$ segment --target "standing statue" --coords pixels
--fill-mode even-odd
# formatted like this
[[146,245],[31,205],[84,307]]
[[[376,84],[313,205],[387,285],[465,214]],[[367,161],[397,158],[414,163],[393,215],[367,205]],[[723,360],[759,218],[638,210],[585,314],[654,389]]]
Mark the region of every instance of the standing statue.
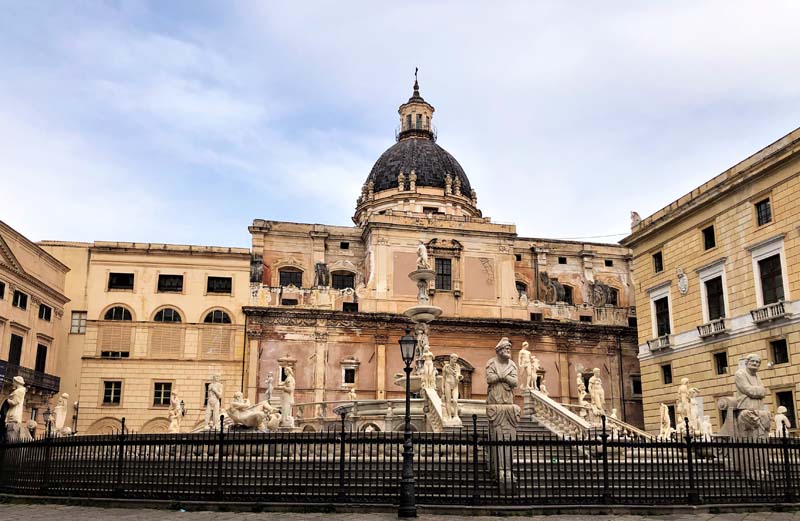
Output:
[[293,373],[293,369],[290,367],[284,367],[285,377],[283,384],[281,405],[282,423],[283,427],[294,427],[294,419],[292,415],[294,402],[295,380]]
[[678,390],[678,396],[676,400],[676,428],[679,433],[685,433],[685,418],[689,417],[691,405],[690,389],[688,385],[689,379],[687,378],[682,378]]
[[672,427],[669,413],[669,409],[667,405],[661,402],[660,409],[660,427],[659,438],[665,440],[671,438],[674,431],[673,427]]
[[539,385],[539,389],[540,393],[546,395],[544,396],[549,396],[549,395],[548,391],[544,382],[543,382]]
[[266,388],[267,386],[266,395],[266,401],[271,401],[273,393],[274,376],[272,371],[270,371],[266,380]]
[[789,410],[784,406],[779,406],[777,409],[777,413],[774,417],[775,426],[774,437],[783,437],[784,433],[788,438],[788,432],[791,427],[791,423],[786,414]]
[[600,368],[593,368],[593,375],[589,381],[589,391],[593,413],[597,416],[602,416],[605,412],[605,396],[601,378],[600,377]]
[[9,407],[6,413],[6,440],[11,443],[23,441],[30,441],[33,439],[30,433],[23,423],[23,415],[25,395],[27,390],[24,385],[24,379],[20,376],[15,376],[12,381],[13,389],[6,401]]
[[436,389],[436,381],[437,371],[434,365],[434,356],[431,350],[427,349],[423,354],[423,363],[421,373],[421,388]]
[[179,398],[177,391],[171,391],[170,398],[170,403],[168,411],[168,418],[169,422],[168,431],[170,433],[180,433],[181,429],[181,423],[185,412]]
[[693,436],[698,436],[701,432],[701,423],[699,407],[699,402],[697,399],[699,392],[698,388],[691,388],[689,391],[689,405],[687,417],[688,417],[690,430]]
[[65,434],[65,429],[68,429],[66,422],[69,404],[69,397],[68,393],[63,393],[59,398],[56,405],[53,410],[54,414],[54,433],[57,435],[61,435]]
[[581,417],[586,417],[588,413],[589,405],[586,401],[586,395],[587,395],[585,383],[583,376],[581,372],[577,372],[576,382],[577,386],[578,400],[578,404],[581,408],[579,412]]
[[761,357],[757,354],[749,354],[746,359],[745,367],[737,370],[735,374],[735,381],[736,391],[734,396],[739,413],[735,427],[739,437],[750,439],[757,439],[767,437],[770,426],[770,414],[763,403],[763,399],[767,392],[757,373],[761,363]]
[[461,367],[458,363],[458,355],[454,353],[450,355],[449,361],[442,366],[443,378],[444,409],[446,414],[449,418],[454,418],[458,416],[459,383],[463,378],[461,371]]
[[424,240],[419,240],[417,248],[417,270],[431,270],[429,262],[427,249],[423,241]]
[[704,415],[701,423],[700,430],[700,436],[707,441],[711,441],[712,431],[712,425],[710,420],[710,416]]
[[416,339],[415,356],[420,361],[425,351],[429,349],[429,342],[428,337],[429,327],[427,323],[420,322],[415,324],[415,337]]
[[538,358],[534,355],[532,355],[531,360],[531,371],[529,377],[529,384],[534,390],[539,390],[538,379],[538,374],[541,368],[540,362]]
[[[495,347],[496,356],[488,361],[486,367],[487,395],[486,404],[486,412],[489,423],[490,434],[496,439],[516,439],[516,431],[521,412],[519,406],[514,404],[514,390],[518,384],[517,367],[511,359],[511,342],[504,336]],[[498,447],[492,451],[493,469],[497,471],[502,488],[513,484],[514,478],[511,470],[512,452],[510,446]]]
[[531,354],[528,348],[529,344],[526,340],[522,345],[522,347],[518,355],[518,367],[522,381],[521,390],[533,389],[534,387],[533,381],[536,379],[531,377],[532,371]]
[[211,381],[208,386],[207,406],[206,407],[205,420],[206,430],[215,430],[218,426],[220,416],[220,412],[224,391],[223,385],[220,381],[221,377],[218,373],[211,376]]
[[348,392],[347,396],[349,401],[350,400],[355,401],[357,400],[357,393],[355,388],[351,387]]

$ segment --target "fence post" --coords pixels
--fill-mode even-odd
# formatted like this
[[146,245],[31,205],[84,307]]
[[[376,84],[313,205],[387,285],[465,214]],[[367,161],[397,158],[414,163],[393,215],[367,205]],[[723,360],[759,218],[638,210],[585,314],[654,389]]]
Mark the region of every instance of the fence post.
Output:
[[223,454],[224,432],[224,414],[220,415],[219,424],[218,449],[217,452],[217,484],[215,494],[218,500],[221,500],[223,495],[222,483],[223,465]]
[[473,485],[473,495],[472,500],[473,504],[477,504],[479,497],[478,474],[478,444],[477,421],[477,415],[473,413],[472,418],[472,453],[473,459],[472,463]]
[[602,429],[601,438],[602,454],[603,476],[603,503],[607,504],[611,504],[611,497],[609,485],[608,449],[608,436],[606,428],[606,415],[601,416]]
[[700,498],[695,483],[695,479],[693,461],[693,455],[692,434],[689,425],[689,417],[684,417],[686,437],[685,438],[686,442],[687,460],[688,482],[689,489],[688,496],[688,504],[700,504]]
[[787,503],[791,503],[795,502],[796,494],[795,494],[792,482],[791,473],[789,443],[789,439],[787,435],[787,430],[785,425],[783,425],[782,445],[783,453],[783,466],[785,486],[785,500]]
[[339,477],[339,484],[337,497],[337,501],[341,502],[345,502],[347,497],[345,493],[345,428],[346,412],[342,412],[340,416],[341,418],[340,445]]
[[124,462],[124,456],[125,448],[124,444],[126,435],[125,419],[124,416],[121,420],[121,429],[119,437],[118,450],[118,463],[116,481],[116,485],[114,491],[114,497],[122,497],[123,493],[122,481]]

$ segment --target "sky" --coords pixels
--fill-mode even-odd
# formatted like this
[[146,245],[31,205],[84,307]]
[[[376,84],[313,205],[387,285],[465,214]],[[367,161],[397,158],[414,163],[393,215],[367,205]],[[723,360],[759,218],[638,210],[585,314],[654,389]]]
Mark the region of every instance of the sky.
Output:
[[644,217],[800,126],[800,32],[800,1],[713,1],[629,2],[315,1],[299,2],[174,0],[170,1],[0,1],[0,219],[33,240],[154,242],[249,247],[248,226],[254,218],[350,226],[355,202],[375,160],[394,142],[398,106],[411,96],[414,68],[419,67],[420,92],[434,107],[439,144],[458,159],[477,192],[479,208],[496,222],[514,222],[521,236],[616,242],[629,230],[632,209]]

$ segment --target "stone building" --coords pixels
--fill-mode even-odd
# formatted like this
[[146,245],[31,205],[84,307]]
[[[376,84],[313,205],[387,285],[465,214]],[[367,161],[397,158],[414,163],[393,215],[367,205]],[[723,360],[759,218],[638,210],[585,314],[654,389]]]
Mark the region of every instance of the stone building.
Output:
[[800,304],[797,299],[800,294],[800,202],[800,128],[724,172],[645,219],[634,218],[630,235],[621,242],[633,250],[633,269],[639,326],[639,355],[642,377],[645,424],[650,431],[658,429],[660,402],[674,407],[678,384],[685,377],[700,390],[704,412],[717,430],[724,418],[716,406],[716,399],[734,393],[734,373],[748,352],[760,353],[764,361],[759,374],[771,393],[765,399],[774,411],[780,404],[787,407],[793,428],[797,427],[796,401],[800,383]]
[[407,277],[415,268],[419,240],[426,245],[437,277],[428,290],[432,303],[445,311],[430,327],[430,344],[439,364],[451,353],[457,353],[464,377],[460,396],[481,399],[486,393],[484,366],[500,337],[509,336],[516,351],[525,340],[542,363],[544,382],[551,396],[560,401],[577,403],[576,372],[601,368],[610,408],[618,408],[620,418],[641,426],[641,407],[629,249],[616,245],[559,241],[517,236],[515,225],[494,223],[478,208],[477,193],[458,161],[439,145],[432,121],[434,108],[421,97],[416,82],[412,97],[399,108],[400,122],[396,143],[380,156],[362,187],[353,218],[355,227],[303,224],[255,219],[250,227],[253,257],[250,304],[245,310],[249,342],[248,393],[251,398],[262,397],[269,373],[282,380],[282,367],[294,367],[298,402],[343,401],[352,387],[361,399],[400,398],[404,390],[393,382],[402,367],[397,341],[409,323],[401,313],[416,302],[417,288]]
[[62,389],[78,402],[77,429],[80,433],[95,434],[118,430],[122,416],[130,430],[138,432],[166,432],[170,391],[177,391],[187,408],[182,430],[189,430],[203,421],[206,386],[212,374],[222,374],[227,400],[242,387],[245,349],[242,305],[247,302],[250,259],[249,249],[235,248],[115,242],[73,243],[45,241],[40,246],[72,268],[66,280],[67,292],[73,299],[66,308],[65,330],[69,330],[68,349],[62,350],[59,361]]
[[[12,381],[15,376],[22,376],[27,388],[25,411],[27,418],[36,422],[41,433],[45,425],[44,415],[54,394],[59,391],[60,383],[56,361],[65,348],[65,337],[62,322],[68,299],[65,295],[65,277],[70,268],[0,220],[0,425],[5,426],[5,414],[8,408],[6,398],[12,390]],[[3,426],[1,437],[6,433]]]

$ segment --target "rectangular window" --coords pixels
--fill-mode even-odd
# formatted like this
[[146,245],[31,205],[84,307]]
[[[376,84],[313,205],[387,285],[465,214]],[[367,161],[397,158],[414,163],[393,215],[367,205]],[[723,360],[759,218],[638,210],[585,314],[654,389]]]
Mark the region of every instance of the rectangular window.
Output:
[[515,261],[518,262],[522,261],[522,255],[520,254],[515,254]]
[[47,358],[48,346],[41,344],[37,344],[37,350],[35,364],[35,371],[43,373],[47,372],[46,371],[46,364]]
[[672,384],[673,380],[672,369],[670,364],[661,365],[662,380],[663,384]]
[[792,391],[780,391],[775,393],[776,398],[777,406],[782,406],[786,407],[787,411],[786,415],[790,422],[791,428],[796,428],[795,411],[795,407],[793,395]]
[[704,282],[705,286],[707,303],[708,315],[709,320],[716,320],[725,316],[724,292],[722,278],[720,275]]
[[27,309],[28,296],[24,293],[17,290],[15,290],[13,295],[12,304],[13,306],[24,310]]
[[531,313],[530,316],[530,320],[533,321],[539,322],[543,320],[543,314],[541,313]]
[[358,303],[344,302],[343,305],[343,312],[351,312],[353,313],[358,312]]
[[288,306],[295,306],[299,304],[299,303],[298,299],[281,299],[281,305]]
[[350,243],[348,242],[340,242],[340,249],[344,250],[348,250],[350,246]]
[[642,396],[642,384],[640,375],[631,375],[632,391],[633,396]]
[[565,257],[560,257],[562,256],[558,257],[558,264],[563,264],[561,265],[567,264],[567,258]]
[[759,272],[761,284],[763,303],[765,305],[778,302],[784,300],[784,293],[781,264],[779,254],[774,255],[758,261]]
[[717,375],[727,374],[728,361],[727,356],[727,352],[723,351],[721,352],[713,353],[713,358],[715,371]]
[[[668,415],[670,419],[670,425],[676,425],[676,410],[675,405],[668,405]],[[726,412],[723,409],[722,413]]]
[[332,285],[333,289],[341,290],[348,288],[354,288],[354,274],[349,272],[335,272],[331,274],[332,281]]
[[608,267],[613,267],[614,263],[613,264],[613,260],[606,259],[604,262],[605,266]]
[[435,258],[435,285],[436,289],[447,290],[451,290],[451,259],[445,258]]
[[593,317],[589,315],[581,315],[579,318],[580,322],[583,322],[590,323],[593,321]]
[[38,415],[38,410],[37,408],[33,408],[31,409],[30,420],[33,421],[37,421]]
[[418,129],[422,129],[422,116],[421,114],[417,114],[416,117],[416,128]]
[[618,290],[615,288],[609,288],[608,290],[606,302],[607,305],[618,306]]
[[654,272],[657,273],[662,272],[664,268],[663,263],[663,259],[662,252],[657,252],[652,255]]
[[134,273],[109,273],[108,284],[108,290],[134,290]]
[[129,358],[130,354],[128,351],[101,351],[101,358]]
[[344,383],[347,384],[355,384],[356,369],[352,368],[345,368],[344,371]]
[[775,365],[780,364],[784,364],[789,362],[789,357],[787,339],[777,339],[769,342],[773,362]]
[[6,286],[5,283],[0,281],[0,300],[4,299],[5,295],[5,290]]
[[121,402],[122,381],[104,381],[103,405],[119,405]]
[[409,114],[407,115],[406,116],[406,129],[410,129],[412,128],[412,124],[411,115]]
[[12,333],[11,335],[9,352],[8,361],[9,364],[19,366],[20,364],[24,339],[23,337]]
[[758,227],[768,223],[772,221],[771,205],[769,198],[763,200],[756,203],[755,206],[757,217],[757,221]]
[[440,211],[438,207],[423,207],[423,213],[426,214],[435,214],[440,213]]
[[208,398],[210,382],[206,382],[204,385],[204,400],[203,407],[206,407],[208,404]]
[[73,311],[71,316],[71,320],[70,333],[75,334],[86,334],[87,312],[85,311]]
[[570,286],[563,285],[564,292],[564,296],[563,301],[567,304],[572,305],[573,303],[573,288]]
[[159,274],[158,278],[157,291],[160,292],[175,292],[179,293],[183,291],[183,275]]
[[285,269],[279,271],[279,276],[280,286],[284,287],[289,286],[294,286],[298,288],[302,287],[302,271],[298,270]]
[[654,301],[655,313],[656,317],[657,335],[660,337],[671,333],[670,325],[669,306],[668,297],[665,296]]
[[154,382],[154,391],[153,406],[156,407],[169,406],[170,402],[170,396],[172,389],[172,382]]
[[628,317],[628,327],[637,328],[638,326],[637,321],[637,317]]
[[40,304],[39,307],[39,314],[38,312],[39,319],[46,321],[51,321],[52,308],[44,304]]
[[702,232],[703,241],[704,249],[707,250],[716,247],[715,238],[714,226],[712,225],[703,229]]
[[207,293],[226,294],[232,294],[232,277],[221,277],[209,276],[207,282]]

